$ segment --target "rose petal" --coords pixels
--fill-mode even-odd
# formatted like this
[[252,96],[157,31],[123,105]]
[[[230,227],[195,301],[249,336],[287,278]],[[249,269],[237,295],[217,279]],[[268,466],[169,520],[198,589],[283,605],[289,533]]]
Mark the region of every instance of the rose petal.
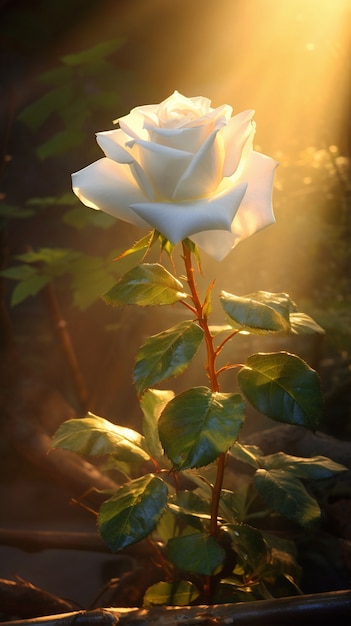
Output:
[[278,162],[271,158],[258,152],[252,151],[249,157],[247,165],[241,177],[241,181],[248,180],[248,187],[246,193],[234,220],[232,227],[232,232],[237,237],[236,243],[248,237],[269,225],[275,222],[275,219],[272,206],[272,192],[274,175]]
[[230,231],[232,222],[246,191],[246,183],[242,183],[221,194],[210,198],[204,198],[200,200],[181,203],[172,202],[168,203],[136,203],[130,207],[151,226],[159,231],[174,244],[186,238],[195,233],[205,230],[217,229]]
[[96,138],[97,142],[107,157],[119,163],[131,163],[135,160],[131,152],[130,148],[126,145],[129,140],[130,142],[130,136],[120,129],[107,131],[97,133]]
[[248,160],[248,164],[241,178],[248,181],[248,186],[246,192],[232,223],[231,233],[216,230],[209,232],[200,232],[191,236],[192,241],[210,256],[220,261],[241,241],[275,222],[272,206],[272,192],[274,173],[278,164],[274,159],[259,153],[252,151]]
[[180,178],[193,158],[193,154],[158,144],[136,140],[135,144],[139,147],[139,156],[140,164],[144,171],[152,182],[156,191],[160,198],[171,199],[175,188]]
[[217,130],[207,138],[207,139],[199,151],[195,156],[180,179],[175,189],[173,196],[174,200],[182,200],[188,198],[195,198],[204,196],[216,190],[222,178],[222,173],[224,157],[223,145],[220,137],[217,136]]
[[137,184],[128,165],[123,164],[119,164],[114,161],[107,158],[102,158],[76,173],[72,174],[72,183],[73,191],[85,205],[94,209],[101,210],[117,218],[140,227],[149,228],[148,224],[132,210],[128,206],[137,202],[144,202],[146,197]]
[[182,150],[195,154],[201,147],[208,136],[213,130],[213,121],[211,120],[205,125],[173,129],[167,128],[149,128],[150,140],[155,143]]
[[233,233],[222,230],[214,230],[201,232],[191,235],[191,240],[200,248],[215,260],[220,261],[224,259],[236,244],[236,237]]
[[226,126],[219,130],[224,142],[225,156],[223,171],[223,176],[231,176],[236,172],[238,167],[245,164],[248,154],[251,149],[255,132],[255,126],[252,121],[255,111],[251,110],[247,110],[233,117]]
[[121,129],[132,138],[147,140],[148,138],[148,132],[145,128],[145,118],[147,118],[150,124],[158,125],[157,116],[155,113],[159,105],[144,105],[146,106],[133,108],[130,113],[122,117],[117,120]]
[[211,111],[211,101],[207,98],[201,96],[197,97],[188,98],[184,96],[177,91],[160,103],[157,112],[160,127],[173,128],[183,127],[184,123],[191,122]]

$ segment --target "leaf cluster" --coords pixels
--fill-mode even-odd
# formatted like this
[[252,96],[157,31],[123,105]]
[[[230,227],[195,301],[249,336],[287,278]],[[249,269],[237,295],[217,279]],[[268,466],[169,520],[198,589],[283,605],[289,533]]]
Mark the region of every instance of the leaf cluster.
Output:
[[[99,508],[98,525],[102,537],[112,551],[116,551],[147,538],[153,543],[165,579],[146,590],[144,604],[188,604],[203,597],[211,579],[212,602],[228,602],[270,597],[273,588],[276,593],[298,593],[299,568],[296,562],[293,545],[255,527],[252,523],[258,517],[253,503],[265,504],[258,516],[263,518],[273,515],[287,518],[291,524],[312,529],[321,517],[320,507],[306,487],[306,481],[326,477],[345,468],[324,457],[300,458],[281,453],[265,456],[258,448],[242,444],[239,439],[245,416],[247,402],[264,414],[279,422],[299,425],[313,430],[317,428],[322,406],[320,385],[317,373],[297,356],[284,352],[252,355],[245,364],[237,365],[240,393],[224,393],[205,386],[188,389],[178,394],[155,386],[186,371],[211,327],[206,327],[201,316],[193,314],[188,320],[148,338],[137,353],[133,375],[143,417],[141,433],[121,427],[93,414],[61,424],[51,444],[87,456],[108,458],[107,467],[117,469],[128,480]],[[258,292],[244,297],[222,292],[220,299],[228,323],[213,328],[210,341],[220,341],[215,350],[215,355],[230,344],[230,340],[237,332],[302,334],[322,331],[312,319],[300,313],[288,295]],[[103,298],[114,306],[135,305],[143,307],[181,304],[195,313],[192,300],[182,282],[158,263],[142,263],[125,273]],[[212,476],[218,462],[223,455],[230,461],[236,459],[250,467],[252,481],[241,489],[220,489],[216,529],[213,533],[213,500],[215,488]],[[160,237],[153,233],[124,253],[123,257],[147,248]],[[203,310],[210,310],[211,288],[205,297]]]

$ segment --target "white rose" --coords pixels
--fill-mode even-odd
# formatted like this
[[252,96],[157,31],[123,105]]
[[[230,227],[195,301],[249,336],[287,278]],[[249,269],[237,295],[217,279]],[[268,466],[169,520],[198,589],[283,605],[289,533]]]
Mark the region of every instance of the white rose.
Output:
[[127,115],[117,120],[121,128],[97,134],[97,142],[107,156],[72,175],[73,190],[85,205],[101,210],[136,226],[156,229],[174,244],[188,237],[207,253],[218,260],[222,260],[237,243],[274,222],[271,198],[274,172],[277,165],[276,161],[252,149],[255,125],[252,119],[255,111],[249,110],[232,117],[232,109],[228,104],[212,109],[211,101],[203,97],[187,98],[176,91],[160,104],[136,107]]

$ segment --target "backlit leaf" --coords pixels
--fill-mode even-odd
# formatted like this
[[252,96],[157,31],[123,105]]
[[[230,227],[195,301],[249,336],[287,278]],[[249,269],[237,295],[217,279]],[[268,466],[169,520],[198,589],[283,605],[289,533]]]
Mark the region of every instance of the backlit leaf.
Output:
[[244,406],[240,394],[232,394],[216,393],[205,387],[197,387],[181,393],[168,403],[162,413],[159,420],[159,432],[161,442],[166,454],[177,469],[183,469],[203,466],[212,462],[223,452],[227,451],[237,439],[244,419]]
[[185,321],[167,330],[150,337],[146,341],[137,353],[136,362],[134,369],[134,381],[136,389],[139,394],[145,389],[149,388],[161,381],[180,374],[186,369],[189,363],[195,355],[203,338],[203,331],[196,323],[191,320]]
[[292,305],[289,296],[283,293],[277,294],[263,291],[259,291],[245,296],[238,296],[222,291],[220,296],[220,300],[223,308],[229,317],[232,327],[241,331],[246,331],[255,334],[265,334],[273,332],[290,332],[289,314]]
[[162,411],[166,405],[174,396],[174,392],[171,390],[148,389],[143,395],[140,401],[140,407],[143,413],[143,432],[147,449],[154,458],[158,459],[164,456],[162,447],[159,439],[158,426],[158,420]]
[[193,583],[185,580],[173,582],[160,582],[155,584],[148,588],[144,596],[143,601],[144,606],[160,605],[167,606],[183,606],[190,605],[199,595],[199,591]]
[[143,264],[135,267],[122,276],[115,286],[103,296],[104,300],[109,304],[116,306],[131,304],[142,306],[161,305],[172,304],[186,298],[187,294],[183,292],[183,285],[162,266],[158,264]]
[[225,551],[217,542],[213,537],[203,533],[194,533],[194,534],[177,537],[169,540],[167,546],[167,554],[169,558],[176,567],[182,571],[205,575],[211,575],[223,563],[225,556]]
[[112,551],[117,551],[146,537],[154,530],[162,514],[167,502],[167,487],[163,480],[152,474],[148,474],[131,481],[120,487],[114,496],[101,505],[98,518],[98,526],[102,538]]
[[268,470],[275,469],[280,469],[288,471],[298,477],[304,479],[313,479],[317,480],[329,477],[338,472],[347,471],[346,467],[324,456],[317,456],[306,458],[289,455],[282,452],[279,452],[274,454],[265,456],[260,458],[261,466]]
[[255,486],[261,498],[265,501],[270,508],[291,520],[303,526],[307,526],[317,521],[320,517],[320,509],[317,502],[307,491],[301,481],[291,473],[283,470],[273,469],[269,471],[264,469],[260,469],[255,473],[254,480]]
[[238,372],[238,381],[241,389],[251,404],[259,411],[265,415],[277,421],[289,424],[301,425],[313,430],[317,429],[322,410],[322,399],[320,381],[317,373],[298,357],[285,352],[277,353],[261,353],[250,356],[246,365]]
[[116,425],[109,421],[93,414],[89,412],[89,417],[68,420],[61,425],[55,434],[52,440],[52,447],[56,448],[58,447],[73,451],[86,456],[99,456],[109,454],[115,456],[118,460],[128,462],[132,461],[137,462],[149,460],[151,456],[144,450],[144,437],[138,432],[128,428]]

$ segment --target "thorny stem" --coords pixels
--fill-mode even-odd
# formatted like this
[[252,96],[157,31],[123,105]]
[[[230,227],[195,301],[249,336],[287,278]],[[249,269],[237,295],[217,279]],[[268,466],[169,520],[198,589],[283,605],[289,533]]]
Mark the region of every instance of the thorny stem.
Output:
[[[194,277],[194,270],[191,257],[191,253],[183,241],[183,257],[185,265],[188,285],[190,289],[192,299],[198,322],[204,333],[207,352],[207,363],[206,368],[212,391],[219,392],[220,388],[218,380],[218,373],[216,370],[215,364],[219,351],[214,348],[213,337],[208,326],[207,315],[200,300]],[[218,532],[218,510],[223,481],[226,458],[226,453],[221,453],[217,461],[217,473],[215,483],[213,487],[211,507],[210,532],[211,536],[216,536]]]

